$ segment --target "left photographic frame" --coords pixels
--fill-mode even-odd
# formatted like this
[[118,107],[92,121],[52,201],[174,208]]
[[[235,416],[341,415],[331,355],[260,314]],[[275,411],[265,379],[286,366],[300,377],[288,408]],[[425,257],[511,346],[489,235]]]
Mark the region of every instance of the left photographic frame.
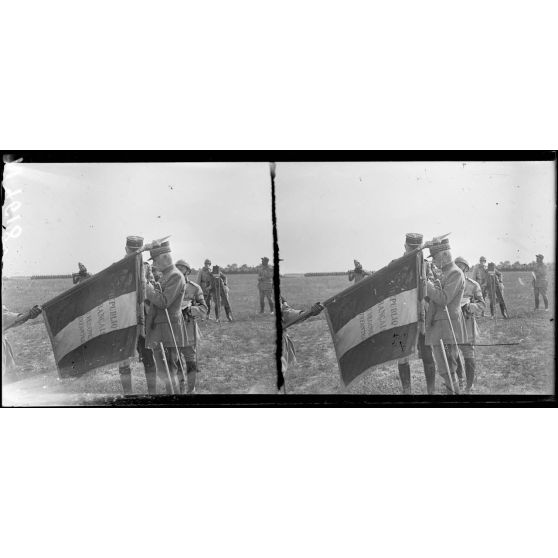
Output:
[[[274,254],[270,165],[266,162],[123,162],[93,157],[88,161],[36,153],[4,156],[3,261],[2,280],[3,320],[2,406],[140,405],[173,399],[166,396],[259,394],[276,393],[276,325],[274,279]],[[194,398],[174,397],[186,405]]]

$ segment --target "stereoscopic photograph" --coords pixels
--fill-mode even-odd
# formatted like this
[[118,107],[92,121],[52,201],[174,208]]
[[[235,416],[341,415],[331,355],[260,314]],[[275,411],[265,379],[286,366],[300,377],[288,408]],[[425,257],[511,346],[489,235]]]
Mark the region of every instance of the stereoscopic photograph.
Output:
[[344,404],[381,396],[411,403],[416,397],[437,401],[470,401],[479,396],[553,396],[555,392],[555,161],[392,161],[128,162],[39,162],[14,155],[4,157],[3,262],[2,274],[3,328],[2,404],[6,406],[157,405],[211,405],[211,396],[222,396],[224,404],[304,404],[308,397],[342,396]]
[[243,394],[275,391],[276,380],[276,320],[273,281],[273,236],[270,169],[268,163],[41,163],[4,156],[4,177],[2,297],[3,301],[2,402],[4,406],[83,405],[110,404],[121,398],[192,397],[205,394]]

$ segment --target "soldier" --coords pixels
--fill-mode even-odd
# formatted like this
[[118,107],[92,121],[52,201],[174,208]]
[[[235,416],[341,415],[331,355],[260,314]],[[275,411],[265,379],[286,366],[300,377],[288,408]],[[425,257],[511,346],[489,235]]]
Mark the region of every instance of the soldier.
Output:
[[503,318],[508,319],[509,318],[503,296],[504,286],[502,273],[496,268],[494,262],[489,262],[487,270],[487,290],[490,301],[491,318],[494,319],[495,311],[495,303],[498,302]]
[[536,262],[535,269],[533,273],[533,283],[535,302],[535,310],[538,310],[539,306],[539,295],[542,295],[545,307],[545,311],[548,311],[547,286],[548,288],[547,268],[543,261],[544,257],[541,253],[536,256]]
[[[143,365],[145,372],[148,394],[156,394],[156,375],[155,364],[152,350],[146,347],[145,330],[145,316],[147,312],[147,308],[145,302],[143,304],[143,319],[139,326],[138,338],[136,347],[140,361]],[[119,372],[123,393],[125,395],[130,395],[133,391],[132,386],[131,363],[131,359],[129,358],[119,362]],[[125,252],[128,256],[142,248],[144,239],[138,236],[129,236],[126,239]],[[146,263],[144,266],[144,271],[140,283],[140,300],[145,300],[145,267],[150,265]]]
[[213,279],[211,271],[211,260],[205,259],[203,268],[198,273],[197,283],[201,286],[202,290],[207,307],[207,319],[209,319],[210,312],[211,308],[211,288],[213,283]]
[[16,364],[11,346],[5,335],[5,332],[10,329],[21,325],[30,319],[34,319],[40,315],[43,310],[37,305],[33,306],[31,309],[24,313],[20,313],[10,312],[6,306],[2,305],[2,378],[6,372],[10,372],[14,369]]
[[[150,253],[153,264],[161,275],[160,283],[146,283],[146,298],[150,303],[149,309],[146,321],[146,346],[152,349],[157,373],[164,381],[167,393],[178,393],[176,375],[181,366],[179,351],[187,345],[186,338],[186,331],[181,310],[185,289],[185,278],[173,263],[171,252],[170,243],[166,241],[159,246],[151,249]],[[166,372],[168,364],[169,377]]]
[[290,364],[296,362],[296,354],[294,345],[287,333],[287,328],[295,322],[301,323],[311,317],[319,314],[325,307],[319,302],[314,304],[309,311],[297,310],[289,306],[285,298],[281,296],[281,313],[283,330],[282,341],[282,372],[286,373]]
[[[226,275],[221,271],[219,266],[213,266],[211,274],[211,286],[209,291],[210,295],[215,301],[215,314],[216,320],[219,320],[219,313],[220,307],[222,304],[225,308],[226,315],[229,322],[233,322],[232,311],[230,305],[228,296],[229,292]],[[209,309],[208,311],[208,317],[209,315]]]
[[[199,332],[196,318],[201,318],[207,315],[207,308],[201,287],[196,283],[189,280],[188,276],[191,272],[191,268],[188,263],[181,259],[174,264],[184,276],[186,284],[182,306],[182,313],[185,321],[186,329],[186,340],[187,344],[182,353],[186,362],[187,382],[187,388],[186,393],[191,394],[195,393],[196,376],[198,371],[197,360],[197,343],[199,336]],[[184,394],[184,377],[180,373],[180,392]]]
[[271,314],[274,314],[274,306],[272,298],[273,294],[273,267],[268,265],[269,263],[269,258],[265,257],[261,257],[262,264],[258,268],[258,286],[260,301],[260,314],[264,314],[265,304],[265,298],[267,298]]
[[429,305],[426,317],[426,344],[431,346],[437,369],[446,384],[446,392],[451,393],[461,393],[455,377],[458,355],[458,344],[468,343],[464,318],[461,309],[461,303],[465,286],[465,280],[462,272],[454,263],[451,255],[449,241],[445,239],[429,248],[434,264],[441,272],[439,278],[427,280],[427,294],[429,301]]
[[[475,281],[467,276],[470,269],[468,261],[461,257],[456,257],[455,263],[463,273],[465,278],[465,287],[461,303],[461,307],[465,321],[468,339],[468,342],[460,345],[461,352],[463,356],[465,363],[466,386],[465,393],[471,393],[475,378],[476,361],[475,360],[475,347],[476,339],[480,333],[476,321],[475,316],[482,314],[485,308],[485,302],[482,295],[482,290],[479,284]],[[463,388],[463,372],[461,359],[459,359],[457,365],[457,374],[459,382],[459,387]]]
[[362,265],[359,261],[355,259],[354,262],[354,269],[348,272],[348,279],[350,282],[354,280],[355,284],[363,279],[370,274],[363,269]]
[[[480,285],[483,299],[486,300],[487,296],[488,284],[488,277],[486,265],[486,258],[483,256],[481,256],[478,264],[473,267],[472,274],[472,279]],[[484,310],[481,315],[484,317]]]
[[85,280],[86,279],[91,277],[91,275],[87,270],[85,266],[80,262],[78,262],[78,264],[79,272],[76,274],[72,274],[73,284],[77,284]]
[[[428,394],[435,394],[435,383],[436,367],[433,356],[431,347],[425,344],[425,327],[424,322],[419,321],[419,331],[417,343],[419,357],[422,359],[426,381]],[[402,386],[403,394],[408,395],[412,394],[409,356],[398,360],[398,368]],[[404,246],[406,254],[420,247],[423,241],[423,235],[418,233],[407,233]],[[428,303],[423,300],[424,312],[426,312]],[[427,261],[424,265],[428,265]]]

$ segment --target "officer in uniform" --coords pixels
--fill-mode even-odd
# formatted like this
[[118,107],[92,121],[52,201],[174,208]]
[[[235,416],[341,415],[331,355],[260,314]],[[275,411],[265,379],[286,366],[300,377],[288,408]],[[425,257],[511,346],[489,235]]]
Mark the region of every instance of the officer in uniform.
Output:
[[[425,344],[425,325],[423,321],[419,321],[419,331],[417,343],[418,351],[419,355],[423,362],[428,394],[435,394],[435,385],[436,367],[433,356],[431,347]],[[398,360],[398,368],[402,386],[403,394],[408,395],[412,394],[411,383],[411,376],[409,358],[408,356]],[[418,233],[407,233],[404,246],[406,254],[420,247],[423,241],[423,235]],[[423,303],[425,313],[428,304],[425,300]],[[425,265],[430,265],[425,260]]]
[[[475,344],[480,332],[477,325],[475,317],[482,314],[485,308],[485,302],[482,295],[482,290],[479,283],[467,276],[470,269],[468,261],[461,257],[456,257],[455,263],[463,273],[465,278],[465,287],[461,307],[465,321],[468,339],[468,342],[459,346],[465,362],[466,387],[465,392],[470,394],[474,384],[476,367],[475,354]],[[459,359],[457,365],[457,374],[460,388],[463,388],[463,372],[461,359]]]
[[[460,390],[455,377],[458,357],[458,345],[467,343],[467,336],[465,323],[461,309],[461,303],[465,287],[465,279],[462,272],[455,264],[452,259],[448,238],[431,246],[430,251],[435,266],[441,271],[438,278],[428,279],[426,285],[429,304],[426,316],[426,344],[431,346],[437,370],[445,382],[447,392],[460,394]],[[449,368],[449,376],[444,353],[447,357],[447,361]]]
[[361,263],[355,259],[354,262],[354,269],[348,272],[348,280],[357,283],[369,275],[363,268]]
[[[167,393],[179,393],[176,375],[181,366],[179,351],[183,350],[186,345],[186,331],[181,309],[183,301],[186,283],[183,275],[174,265],[171,253],[170,243],[166,241],[149,251],[153,264],[161,275],[159,283],[147,282],[146,287],[146,298],[150,303],[146,321],[146,346],[153,351],[157,374],[164,381]],[[170,378],[166,374],[165,359],[168,366]]]
[[[191,394],[195,393],[196,376],[198,371],[197,360],[197,342],[199,338],[199,332],[197,324],[197,318],[201,318],[207,316],[207,306],[205,302],[202,289],[197,283],[189,280],[188,276],[191,272],[191,268],[185,260],[179,259],[175,265],[184,276],[186,285],[182,305],[182,312],[186,328],[186,345],[182,352],[186,364],[187,380],[187,388],[186,393]],[[183,375],[179,374],[180,382],[180,392],[184,394],[184,380]]]
[[543,261],[544,257],[541,253],[536,256],[536,263],[534,272],[533,283],[535,302],[535,310],[538,310],[539,306],[539,295],[542,295],[545,307],[545,311],[548,311],[547,286],[548,288],[547,268]]
[[262,262],[258,269],[258,285],[260,304],[260,313],[263,314],[265,307],[265,299],[267,298],[271,314],[274,314],[273,293],[273,267],[269,265],[269,258],[265,257],[260,258]]
[[498,270],[493,262],[489,262],[487,270],[487,290],[490,301],[490,305],[491,317],[494,318],[495,310],[495,303],[498,302],[503,318],[508,319],[509,318],[503,296],[504,286],[502,273]]
[[[233,322],[232,312],[228,296],[229,292],[226,275],[221,271],[219,266],[213,266],[211,273],[211,286],[209,291],[210,295],[215,301],[215,317],[218,319],[220,307],[218,306],[223,305],[225,309],[226,315],[229,322]],[[209,308],[208,310],[208,317],[209,315]]]
[[[145,330],[145,317],[147,310],[145,302],[143,302],[143,319],[140,323],[137,344],[137,349],[140,361],[143,365],[145,372],[148,394],[156,394],[156,373],[154,360],[152,350],[146,347]],[[129,358],[119,362],[119,372],[123,393],[125,395],[130,395],[133,391],[132,387],[131,364],[131,359]],[[125,250],[126,255],[132,254],[142,248],[144,239],[138,236],[127,236]],[[145,300],[145,266],[149,264],[144,264],[144,273],[142,276],[140,284],[140,300]]]
[[33,306],[31,309],[24,313],[20,313],[10,312],[6,306],[2,305],[2,378],[6,372],[11,372],[16,366],[15,360],[11,346],[5,335],[5,332],[10,329],[21,325],[30,319],[34,319],[40,315],[43,310],[37,305]]
[[210,259],[206,259],[203,268],[199,271],[197,281],[202,290],[207,307],[207,319],[209,319],[210,312],[211,308],[211,288],[213,283],[213,279],[211,269],[211,263],[212,263]]

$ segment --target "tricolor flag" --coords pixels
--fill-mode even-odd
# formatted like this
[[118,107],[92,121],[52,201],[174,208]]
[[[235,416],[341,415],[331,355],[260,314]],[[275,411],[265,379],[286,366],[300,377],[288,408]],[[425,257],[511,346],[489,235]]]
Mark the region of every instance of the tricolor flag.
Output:
[[421,297],[420,280],[422,276],[422,252],[419,250],[406,255],[333,297],[324,303],[327,318],[343,382],[347,385],[362,373],[377,365],[410,355],[416,346]]
[[78,375],[92,369],[127,359],[134,354],[137,340],[138,328],[143,310],[138,295],[141,275],[142,257],[138,254],[123,259],[51,300],[43,305],[43,316],[51,342],[60,377]]

